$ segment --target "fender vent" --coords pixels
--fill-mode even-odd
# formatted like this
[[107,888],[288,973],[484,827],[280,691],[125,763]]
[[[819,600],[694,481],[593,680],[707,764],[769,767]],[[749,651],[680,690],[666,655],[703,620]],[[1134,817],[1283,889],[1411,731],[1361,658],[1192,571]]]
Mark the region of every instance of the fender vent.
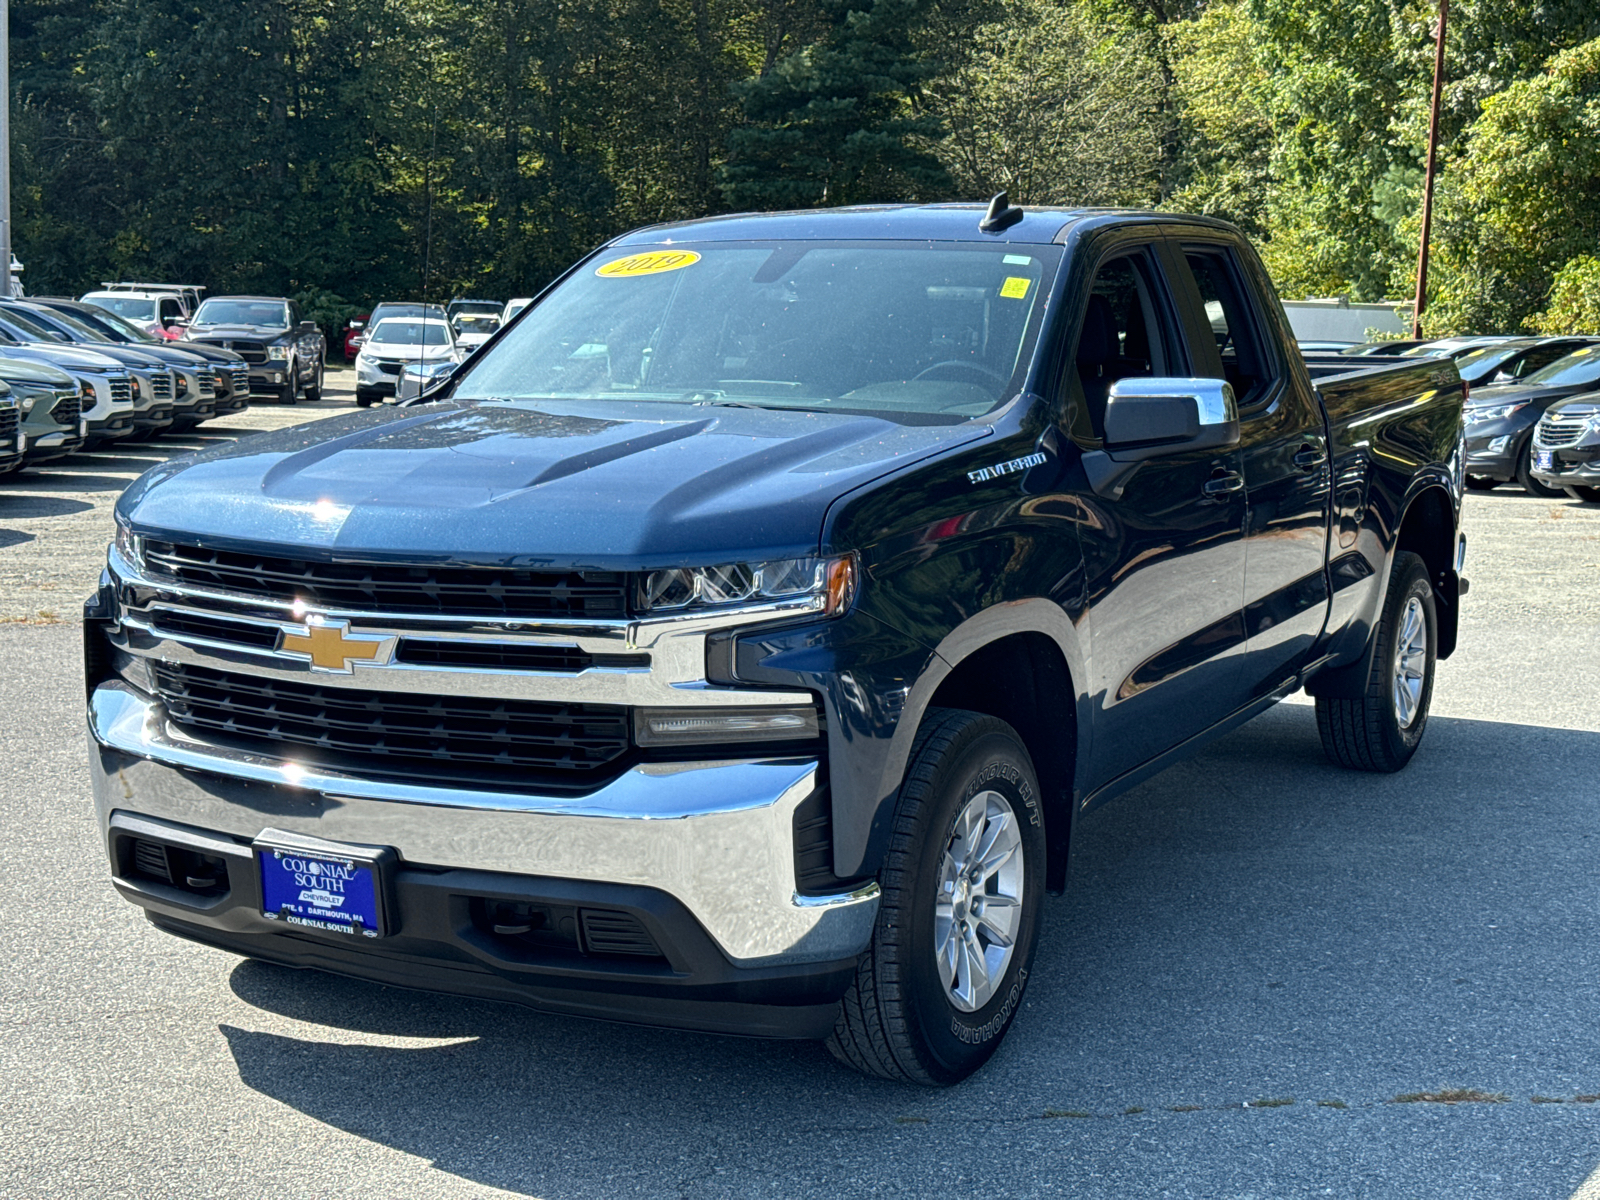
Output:
[[613,911],[581,909],[580,914],[584,948],[589,953],[659,958],[663,957],[661,950],[638,919],[628,913]]

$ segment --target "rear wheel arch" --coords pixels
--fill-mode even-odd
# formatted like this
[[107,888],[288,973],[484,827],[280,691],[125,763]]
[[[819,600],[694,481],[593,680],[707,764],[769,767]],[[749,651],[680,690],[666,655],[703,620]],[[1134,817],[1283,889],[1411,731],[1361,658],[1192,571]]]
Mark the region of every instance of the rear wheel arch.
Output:
[[1455,648],[1457,638],[1460,596],[1455,567],[1457,527],[1450,495],[1443,487],[1430,486],[1420,492],[1408,503],[1400,524],[1392,557],[1404,552],[1414,553],[1423,559],[1434,594],[1438,621],[1438,658],[1448,658]]

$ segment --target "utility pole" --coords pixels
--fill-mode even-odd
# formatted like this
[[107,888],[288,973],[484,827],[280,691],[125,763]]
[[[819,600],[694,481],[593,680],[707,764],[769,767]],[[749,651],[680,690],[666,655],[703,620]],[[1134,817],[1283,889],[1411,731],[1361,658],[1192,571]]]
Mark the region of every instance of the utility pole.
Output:
[[1412,337],[1422,337],[1421,323],[1426,301],[1427,272],[1442,86],[1443,81],[1448,0],[1440,0],[1430,118],[1421,228],[1413,318]]

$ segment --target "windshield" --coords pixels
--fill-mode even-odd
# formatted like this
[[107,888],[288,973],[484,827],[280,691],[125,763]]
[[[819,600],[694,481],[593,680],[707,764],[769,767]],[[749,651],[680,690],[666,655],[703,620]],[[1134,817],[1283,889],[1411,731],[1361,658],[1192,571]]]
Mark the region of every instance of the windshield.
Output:
[[99,342],[109,341],[105,334],[76,317],[51,308],[46,316],[42,318],[41,323],[48,322],[59,328],[65,328],[81,339]]
[[1536,384],[1559,386],[1590,383],[1600,379],[1600,347],[1585,347],[1575,351],[1526,377],[1525,382]]
[[1056,248],[906,243],[882,245],[800,242],[716,244],[608,253],[599,263],[585,265],[523,317],[465,377],[454,393],[457,399],[573,398],[641,399],[966,417],[981,416],[1009,397],[1060,253]]
[[445,325],[434,321],[426,322],[391,318],[382,322],[373,330],[369,342],[379,344],[429,345],[433,346],[448,345],[451,339]]
[[227,325],[238,324],[282,328],[288,325],[288,311],[285,303],[273,301],[223,300],[206,300],[195,314],[194,323],[200,325]]
[[51,326],[31,313],[9,306],[0,307],[0,312],[8,321],[42,341],[60,341],[64,336]]
[[153,300],[110,295],[93,295],[85,297],[85,302],[133,321],[152,322],[156,320],[156,306]]
[[462,312],[452,318],[452,323],[458,332],[469,333],[488,333],[497,328],[500,322],[498,313],[491,314],[472,312]]
[[108,329],[115,334],[137,342],[154,342],[158,340],[140,328],[108,310],[101,309],[92,313],[75,313],[77,319],[92,326]]
[[375,324],[387,317],[405,316],[410,317],[428,316],[443,319],[446,315],[441,305],[401,302],[399,303],[381,303],[373,311],[369,319],[369,325]]

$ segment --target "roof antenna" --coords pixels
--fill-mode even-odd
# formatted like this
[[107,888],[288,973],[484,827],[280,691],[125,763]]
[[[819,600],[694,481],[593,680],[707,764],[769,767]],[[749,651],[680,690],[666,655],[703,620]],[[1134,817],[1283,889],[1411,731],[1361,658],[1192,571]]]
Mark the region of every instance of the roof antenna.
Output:
[[1025,215],[1023,208],[1010,205],[1007,191],[1001,190],[991,199],[986,213],[979,226],[981,232],[990,233],[998,233],[1021,221]]

